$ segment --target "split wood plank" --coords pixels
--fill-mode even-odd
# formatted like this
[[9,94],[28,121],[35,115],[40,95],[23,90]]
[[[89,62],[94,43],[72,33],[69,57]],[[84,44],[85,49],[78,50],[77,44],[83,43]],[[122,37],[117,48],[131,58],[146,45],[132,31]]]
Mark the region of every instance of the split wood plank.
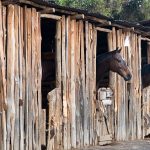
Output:
[[76,97],[75,93],[76,95],[75,90],[75,81],[76,77],[75,70],[75,51],[76,37],[75,32],[76,34],[76,22],[75,20],[71,20],[71,92],[70,90],[71,94],[70,97],[71,95],[71,144],[72,148],[76,148],[76,108],[75,101]]
[[23,87],[24,83],[24,76],[23,76],[25,69],[23,65],[24,64],[23,53],[23,8],[21,7],[19,7],[19,32],[18,30],[19,38],[19,120],[20,124],[19,128],[20,136],[19,143],[20,141],[19,148],[20,150],[24,150],[24,96],[23,98],[24,92],[24,85]]
[[[7,50],[7,84],[7,148],[5,149],[14,149],[14,134],[15,116],[15,110],[14,93],[14,76],[15,58],[15,43],[14,22],[14,7],[13,5],[9,5],[7,9],[8,13],[7,18],[7,45],[8,43]],[[10,143],[11,140],[11,145]]]
[[86,21],[85,24],[85,41],[86,53],[85,51],[86,55],[85,53],[86,57],[85,55],[86,59],[85,62],[86,67],[85,74],[85,92],[84,107],[84,146],[88,146],[89,144],[89,114],[90,116],[89,111],[89,92],[88,94],[89,88],[88,90],[89,86],[89,73],[88,75],[89,68],[88,64],[89,60],[88,61],[89,57],[88,55],[89,47],[89,43],[88,38],[89,40],[89,34],[88,21]]
[[14,76],[15,74],[14,79],[15,79],[14,82],[14,86],[15,90],[14,88],[15,92],[14,90],[15,94],[14,96],[15,104],[15,124],[14,133],[15,131],[14,138],[14,149],[19,150],[19,83],[20,85],[19,80],[19,48],[18,50],[19,46],[18,44],[19,42],[18,32],[19,28],[19,19],[18,21],[19,15],[19,8],[16,4],[14,7],[14,21],[15,21],[14,23],[15,37],[14,36],[15,40],[15,63]]

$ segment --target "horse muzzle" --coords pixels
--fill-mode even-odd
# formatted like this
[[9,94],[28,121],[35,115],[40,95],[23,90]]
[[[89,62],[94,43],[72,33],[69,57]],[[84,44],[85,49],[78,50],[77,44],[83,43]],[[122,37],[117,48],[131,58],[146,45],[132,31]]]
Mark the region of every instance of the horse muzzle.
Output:
[[129,74],[125,77],[124,76],[124,80],[127,81],[131,80],[132,76],[133,75]]

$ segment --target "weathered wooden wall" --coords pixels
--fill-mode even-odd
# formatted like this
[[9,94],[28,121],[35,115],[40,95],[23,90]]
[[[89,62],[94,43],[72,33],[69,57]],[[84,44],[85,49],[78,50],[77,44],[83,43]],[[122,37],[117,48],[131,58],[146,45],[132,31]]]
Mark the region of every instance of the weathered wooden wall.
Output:
[[[41,36],[40,15],[34,8],[22,7],[15,5],[9,5],[6,7],[0,7],[0,20],[1,18],[0,27],[0,101],[0,149],[4,150],[11,149],[20,150],[41,149],[41,144],[46,145],[48,150],[53,150],[68,149],[100,144],[102,136],[108,131],[104,125],[103,112],[100,110],[99,103],[96,99],[96,57],[97,35],[97,29],[94,24],[87,21],[80,20],[70,16],[57,16],[53,15],[53,19],[57,18],[56,33],[56,88],[48,93],[49,107],[49,117],[48,129],[46,133],[46,113],[41,107],[41,75],[42,71],[41,64]],[[111,140],[113,136],[118,142],[119,140],[140,139],[150,131],[144,129],[144,120],[143,116],[149,112],[149,94],[148,90],[143,91],[143,99],[141,99],[141,36],[129,31],[112,27],[112,30],[104,29],[103,32],[108,32],[108,39],[109,51],[116,49],[116,47],[122,47],[121,53],[127,62],[132,73],[132,81],[126,82],[117,74],[110,72],[110,87],[114,93],[113,101],[111,106],[107,107],[109,133],[112,137],[105,136]],[[131,38],[129,47],[124,47],[124,42],[127,35]]]
[[13,149],[17,150],[30,149],[40,149],[41,145],[40,133],[41,129],[41,55],[40,57],[41,51],[40,20],[40,16],[34,8],[20,7],[16,5],[8,5],[7,8],[0,6],[0,15],[1,19],[0,28],[1,36],[0,43],[1,41],[0,58],[1,66],[0,68],[2,73],[0,77],[1,84],[0,85],[1,113],[0,117],[1,117],[0,127],[1,131],[0,138],[0,149],[4,150]]
[[[53,135],[49,135],[48,144],[49,149],[59,149],[62,147],[66,149],[81,147],[95,144],[97,143],[96,138],[95,113],[96,108],[95,107],[96,94],[95,90],[96,86],[96,42],[96,31],[95,27],[91,24],[86,22],[84,27],[84,25],[83,21],[77,21],[68,17],[62,16],[62,20],[57,22],[57,31],[56,35],[57,47],[56,53],[57,65],[56,77],[57,83],[57,89],[53,91],[49,92],[48,96],[49,100],[49,112],[62,111],[63,113],[58,117],[56,117],[59,113],[50,114],[49,123],[49,130],[54,130],[55,134],[51,139],[49,138]],[[62,91],[61,96],[58,100],[55,95],[60,95],[55,93],[59,93],[56,91]],[[84,29],[85,27],[85,37],[85,41],[84,40]],[[57,134],[57,131],[62,131],[62,133]],[[53,126],[52,122],[53,118],[55,120]],[[84,41],[86,46],[84,49]],[[61,141],[57,142],[59,138]],[[60,103],[56,102],[60,100]],[[60,52],[60,47],[62,48]],[[56,126],[59,124],[61,126]],[[57,118],[56,121],[54,118]]]
[[[132,74],[132,78],[130,82],[125,82],[123,78],[116,74],[111,72],[110,77],[110,86],[114,91],[114,101],[113,105],[114,107],[114,111],[112,112],[114,116],[114,136],[116,140],[123,140],[138,139],[142,138],[142,124],[141,111],[142,113],[141,104],[141,52],[141,43],[140,36],[134,33],[130,32],[125,32],[125,31],[121,29],[117,30],[113,28],[111,33],[108,35],[109,47],[110,50],[114,49],[117,47],[122,47],[122,49],[121,53],[124,58],[126,61],[130,69]],[[126,36],[129,36],[129,42],[130,42],[128,47],[125,47],[124,44]]]

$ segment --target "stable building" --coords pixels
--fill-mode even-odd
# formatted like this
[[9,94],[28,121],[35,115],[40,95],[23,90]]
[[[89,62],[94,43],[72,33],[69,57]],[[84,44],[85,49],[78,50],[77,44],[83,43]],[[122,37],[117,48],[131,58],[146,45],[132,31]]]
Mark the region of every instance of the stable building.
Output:
[[[11,149],[20,150],[46,149],[51,150],[55,150],[77,148],[81,148],[92,145],[101,145],[110,143],[116,141],[142,139],[150,133],[149,119],[150,115],[150,111],[149,86],[143,90],[141,79],[141,67],[150,62],[150,27],[139,24],[114,20],[100,14],[90,13],[86,11],[60,6],[39,0],[4,0],[0,2],[0,62],[0,149],[5,150]],[[113,72],[107,72],[101,83],[101,87],[98,91],[96,88],[96,56],[116,49],[118,47],[122,47],[121,54],[127,63],[132,73],[132,79],[126,83],[122,77]]]

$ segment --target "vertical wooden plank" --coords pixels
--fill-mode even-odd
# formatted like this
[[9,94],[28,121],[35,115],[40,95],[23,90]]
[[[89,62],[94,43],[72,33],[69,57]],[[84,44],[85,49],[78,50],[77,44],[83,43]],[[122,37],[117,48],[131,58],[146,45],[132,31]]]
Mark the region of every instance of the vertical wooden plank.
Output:
[[92,115],[93,119],[93,143],[94,141],[93,145],[97,145],[96,140],[97,142],[97,136],[96,138],[97,134],[96,136],[96,130],[97,130],[95,125],[96,125],[95,121],[96,113],[96,57],[97,41],[97,32],[95,26],[93,28],[93,44],[92,59],[92,67],[93,65],[92,72],[93,73],[92,76],[93,76],[92,81],[93,82],[92,85],[92,98],[93,108],[92,112],[93,116]]
[[89,119],[89,144],[92,145],[92,138],[93,134],[92,129],[93,129],[92,118],[93,120],[92,115],[92,91],[91,89],[92,85],[92,81],[91,83],[92,79],[92,49],[93,51],[92,47],[93,43],[92,30],[92,25],[93,24],[89,23],[89,27],[88,30],[89,28],[88,34],[89,32],[88,45],[89,43],[88,48],[89,46],[88,53],[88,65],[87,63],[88,67],[88,80],[89,84],[88,89],[88,93],[87,93],[89,96],[89,116],[90,114]]
[[94,46],[94,41],[97,39],[94,39],[94,26],[91,25],[93,24],[89,24],[89,65],[88,63],[89,67],[89,97],[90,103],[89,101],[90,105],[90,126],[89,124],[90,128],[90,145],[93,145],[94,143],[93,144],[94,140],[94,130],[93,132],[94,125],[93,127],[94,119],[94,108],[95,110],[94,105],[94,88],[95,90],[94,84],[95,80],[93,78],[95,77],[93,73],[94,73],[95,68],[93,67],[95,66],[93,62],[93,59],[95,59],[95,55],[92,53],[95,51]]
[[[15,116],[15,112],[14,95],[14,73],[15,51],[15,43],[14,22],[14,7],[13,5],[9,5],[7,11],[8,11],[7,22],[7,41],[8,44],[7,49],[7,83],[7,117],[7,148],[5,149],[13,149],[14,141],[14,130]],[[11,140],[11,145],[10,143]]]
[[[109,85],[112,90],[114,94],[113,99],[114,97],[114,100],[112,104],[112,134],[114,138],[116,138],[117,130],[117,109],[118,111],[117,102],[118,102],[117,95],[117,77],[116,73],[110,71],[109,78],[110,76],[109,81]],[[114,26],[112,29],[112,32],[110,33],[108,33],[108,43],[109,51],[111,51],[115,49],[116,49],[116,30]]]
[[[56,26],[56,34],[55,39],[56,37],[55,41],[56,39],[56,87],[59,88],[60,92],[62,88],[61,86],[61,82],[62,78],[61,72],[62,68],[61,70],[62,61],[61,63],[62,58],[61,60],[62,42],[62,25],[61,21],[57,21]],[[63,144],[67,144],[67,141],[63,141],[63,134],[62,129],[63,131],[62,122],[62,99],[61,99],[62,97],[60,98],[59,107],[60,114],[59,121],[59,131],[57,131],[61,133],[58,134],[59,138],[60,147],[63,148],[61,147],[65,145]],[[62,94],[60,95],[62,96]]]
[[[120,126],[121,122],[120,114],[121,112],[121,102],[122,98],[121,100],[121,95],[120,91],[121,87],[119,75],[117,75],[117,104],[116,102],[117,106],[117,111],[118,109],[117,116],[117,129],[118,127],[117,134],[117,140],[120,140],[120,136],[122,135],[120,135],[122,131],[121,130],[121,124]],[[121,41],[120,37],[121,39],[120,34],[120,30],[117,30],[117,47],[120,47],[121,46],[121,42],[120,39]]]
[[55,88],[55,89],[50,92],[49,92],[47,97],[49,102],[49,129],[48,134],[47,149],[52,150],[58,150],[60,149],[58,145],[60,144],[58,142],[56,138],[55,140],[55,136],[57,136],[57,130],[60,130],[58,129],[59,127],[59,121],[58,123],[60,115],[59,104],[61,100],[61,96],[59,88]]
[[19,115],[20,129],[19,127],[20,133],[20,145],[19,149],[22,150],[24,150],[24,107],[23,109],[24,105],[24,100],[23,95],[25,92],[23,93],[24,86],[23,85],[24,78],[23,73],[25,69],[23,66],[23,8],[21,7],[19,7],[19,84],[20,82],[19,87]]
[[[67,113],[67,139],[66,144],[67,142],[67,148],[70,149],[71,149],[71,131],[70,133],[71,128],[70,123],[71,125],[71,112],[70,114],[71,106],[71,99],[70,101],[71,95],[70,97],[71,93],[71,20],[69,15],[66,19],[66,80],[67,84],[66,82],[67,86],[66,88],[67,92],[66,90],[67,94],[67,108],[68,106]],[[64,141],[65,143],[65,140]]]
[[142,107],[141,94],[142,90],[141,81],[141,36],[138,36],[137,42],[137,46],[138,60],[138,67],[137,71],[138,75],[138,86],[139,86],[137,91],[138,97],[138,104],[137,119],[137,138],[140,139],[142,138],[142,112],[141,105]]
[[75,84],[75,93],[76,97],[75,101],[76,105],[76,147],[79,148],[80,148],[80,99],[79,94],[80,96],[79,92],[80,88],[79,73],[80,59],[80,35],[79,26],[79,22],[76,22],[76,43],[79,43],[74,45],[76,45],[75,50],[76,48],[75,59],[75,71],[76,75]]
[[15,81],[14,79],[15,84],[14,82],[15,93],[14,97],[15,101],[15,125],[14,132],[15,130],[14,139],[14,149],[19,150],[19,134],[20,136],[19,129],[19,83],[20,85],[19,78],[19,63],[18,65],[19,61],[19,48],[18,50],[19,46],[18,43],[19,43],[18,39],[19,39],[18,35],[19,23],[19,19],[18,21],[19,15],[19,7],[15,5],[14,10],[15,10],[14,15],[16,16],[14,16],[15,18],[14,19],[15,23],[14,21],[15,38],[14,36],[15,40],[15,64],[14,75],[15,75],[14,77]]
[[80,76],[81,80],[81,88],[80,92],[81,92],[80,96],[81,100],[81,120],[82,118],[81,123],[81,131],[83,132],[80,132],[81,134],[82,139],[81,137],[81,142],[82,144],[80,145],[84,146],[84,114],[85,116],[84,111],[84,103],[86,98],[85,93],[85,58],[84,43],[84,26],[82,20],[80,23],[81,28],[80,26],[81,30],[81,51],[80,53],[81,57],[80,55],[81,63],[81,78]]
[[37,105],[38,113],[37,111],[38,116],[37,127],[36,126],[37,133],[36,138],[37,136],[37,149],[41,149],[41,137],[40,133],[41,129],[41,110],[42,112],[41,106],[42,108],[41,101],[42,96],[41,91],[41,86],[42,72],[41,57],[41,22],[40,13],[38,12],[36,12],[37,28],[37,37],[36,35],[37,39],[37,61],[38,59],[37,66],[37,91],[38,95],[37,100]]
[[133,53],[134,57],[133,65],[134,68],[133,69],[134,79],[133,88],[134,86],[133,91],[134,89],[133,94],[134,94],[133,101],[133,107],[132,105],[133,109],[133,119],[132,134],[132,138],[133,140],[136,139],[136,110],[133,108],[136,108],[136,96],[137,98],[136,91],[137,86],[136,88],[137,76],[137,72],[135,67],[134,66],[136,66],[136,61],[137,57],[136,50],[136,34],[134,34],[133,37],[133,49],[134,55]]
[[42,120],[41,133],[40,132],[41,136],[41,145],[46,146],[46,109],[42,109]]
[[76,113],[75,97],[75,64],[74,66],[75,62],[75,47],[76,41],[75,43],[76,38],[75,34],[76,30],[75,31],[76,26],[76,22],[77,21],[73,20],[71,22],[71,142],[72,148],[76,148],[76,117],[75,119]]
[[[126,139],[126,121],[125,123],[126,119],[126,112],[125,105],[126,107],[125,99],[126,101],[125,96],[126,98],[125,91],[126,91],[125,84],[126,84],[123,78],[121,76],[121,81],[122,89],[121,87],[122,91],[121,90],[122,94],[121,107],[122,112],[121,110],[121,125],[122,129],[120,129],[124,131],[123,133],[122,131],[121,139],[124,140]],[[123,58],[127,61],[125,56],[126,50],[125,52],[124,41],[124,33],[121,29],[120,33],[121,31],[120,35],[121,39],[121,46],[119,46],[123,48],[122,49],[121,54]]]
[[28,115],[28,141],[29,145],[28,149],[31,150],[32,148],[32,125],[33,117],[32,119],[33,111],[32,96],[32,76],[31,72],[32,74],[31,67],[31,55],[32,57],[31,52],[31,35],[32,37],[31,32],[31,20],[29,18],[31,18],[31,9],[28,8],[27,11],[28,19],[27,28],[27,60],[26,65],[28,65],[28,68],[26,73],[29,74],[26,76],[28,76],[27,80],[28,84],[28,106],[27,108],[28,112],[27,116]]
[[0,134],[1,132],[0,137],[0,149],[2,149],[6,150],[6,121],[5,110],[4,106],[6,103],[6,87],[5,70],[5,50],[6,46],[5,48],[6,39],[5,35],[6,31],[5,32],[6,26],[6,10],[3,6],[2,8],[1,0],[0,3],[0,19],[2,20],[0,24],[0,67],[1,65],[0,70],[0,75],[1,73],[0,80],[0,100],[1,98],[0,107]]
[[[32,91],[31,89],[32,93],[31,97],[32,103],[32,107],[34,108],[31,108],[32,112],[33,121],[31,123],[32,129],[31,127],[32,131],[32,139],[33,149],[36,149],[38,147],[37,140],[37,123],[36,118],[38,118],[37,109],[37,89],[38,91],[37,86],[37,58],[36,60],[38,46],[36,42],[39,40],[37,39],[36,39],[38,35],[37,34],[37,26],[39,26],[35,24],[38,24],[37,19],[36,10],[32,8],[31,13],[32,18],[31,23],[32,24],[31,29],[31,59],[32,57],[31,66],[31,70],[32,78],[31,76],[32,80],[31,83]],[[43,124],[41,123],[42,128],[43,130],[45,129]],[[44,119],[45,119],[45,117],[41,118]],[[43,113],[44,115],[44,110]],[[44,130],[43,133],[44,135]],[[44,138],[43,139],[44,141]]]
[[[36,10],[32,8],[31,13],[32,20],[31,21],[31,59],[32,57],[31,66],[31,72],[32,76],[31,85],[32,90],[31,88],[32,93],[31,95],[32,103],[32,107],[34,107],[30,109],[32,109],[33,122],[31,122],[31,124],[32,128],[29,130],[32,130],[32,137],[33,149],[35,149],[35,144],[37,140],[35,139],[37,139],[36,134],[36,132],[34,128],[34,124],[36,124],[35,118],[37,117],[36,113],[37,105],[36,103],[37,99],[37,89],[36,85],[37,86],[36,82],[37,79],[35,74],[37,73],[36,70],[37,64],[36,64],[37,62],[35,56],[36,58],[36,48],[38,48],[38,46],[36,46],[36,38],[37,34],[35,34],[35,33],[37,29],[35,26],[36,22]],[[40,125],[43,126],[43,125],[44,124]],[[44,112],[43,113],[44,115]],[[44,120],[44,117],[43,118]],[[44,127],[43,128],[44,130]],[[44,138],[43,139],[44,141]]]
[[63,137],[64,149],[67,149],[67,137],[68,139],[67,132],[67,102],[66,87],[66,33],[65,18],[66,20],[65,16],[62,16],[62,47],[61,45],[62,50],[61,48],[62,54],[62,72],[61,70],[62,74],[62,90],[63,94],[62,92],[63,96],[63,124],[64,122],[63,129]]
[[24,115],[25,119],[24,121],[25,121],[24,125],[25,123],[25,150],[28,150],[28,138],[29,140],[28,133],[29,133],[28,128],[29,130],[28,125],[28,83],[29,85],[28,76],[28,59],[27,55],[28,57],[27,50],[28,52],[27,39],[27,31],[28,17],[28,13],[26,5],[24,8],[24,31],[23,30],[24,34],[24,60],[25,64],[24,62],[25,70],[24,74],[25,78],[24,85],[25,90],[24,88],[25,95],[23,96],[25,96],[24,103],[25,107],[24,109],[25,117]]
[[[129,82],[126,82],[125,85],[124,97],[125,101],[124,99],[125,103],[125,123],[126,125],[125,126],[126,130],[125,128],[126,132],[126,140],[128,140],[128,121],[129,123],[128,119],[128,115],[129,109],[128,108],[129,100],[128,102],[129,98],[129,92],[128,85],[130,84],[130,80]],[[129,34],[130,33],[126,32],[124,34],[123,40],[123,44],[125,52],[125,54],[124,55],[126,56],[124,56],[127,63],[128,67],[129,65],[130,61],[129,57],[130,58],[129,46],[127,47],[124,46],[125,42],[126,35],[127,36],[129,36]],[[131,70],[130,67],[129,69]]]
[[49,128],[47,145],[47,149],[51,150],[55,150],[54,143],[54,136],[56,131],[55,130],[55,112],[56,106],[55,108],[56,104],[56,89],[52,90],[51,92],[49,92],[47,97],[49,102]]
[[89,58],[88,53],[89,49],[89,45],[88,41],[89,37],[88,21],[86,21],[85,24],[85,36],[86,42],[85,40],[86,44],[85,42],[86,50],[86,61],[85,66],[86,64],[85,77],[85,81],[86,79],[85,84],[86,82],[85,87],[85,92],[84,107],[84,146],[88,146],[89,144],[89,102],[88,104],[89,100],[89,94],[88,96],[89,92],[88,94],[89,82],[89,77],[88,70],[89,72],[88,61],[88,56]]
[[[1,1],[0,3],[0,7],[3,8],[2,16],[3,18],[3,48],[1,47],[2,49],[0,51],[1,55],[0,53],[1,65],[2,66],[1,69],[2,85],[2,90],[0,91],[3,91],[3,94],[1,93],[3,95],[2,102],[3,103],[2,108],[2,118],[3,132],[0,133],[3,133],[3,141],[1,147],[4,150],[6,150],[6,133],[7,135],[6,130],[6,106],[7,102],[6,95],[6,22],[7,18],[6,13],[6,7],[1,7]],[[2,34],[2,29],[0,26],[0,31]],[[0,41],[1,43],[2,41],[0,39]],[[2,43],[0,44],[2,47]],[[0,35],[2,36],[1,33]],[[0,15],[1,17],[1,13]]]

